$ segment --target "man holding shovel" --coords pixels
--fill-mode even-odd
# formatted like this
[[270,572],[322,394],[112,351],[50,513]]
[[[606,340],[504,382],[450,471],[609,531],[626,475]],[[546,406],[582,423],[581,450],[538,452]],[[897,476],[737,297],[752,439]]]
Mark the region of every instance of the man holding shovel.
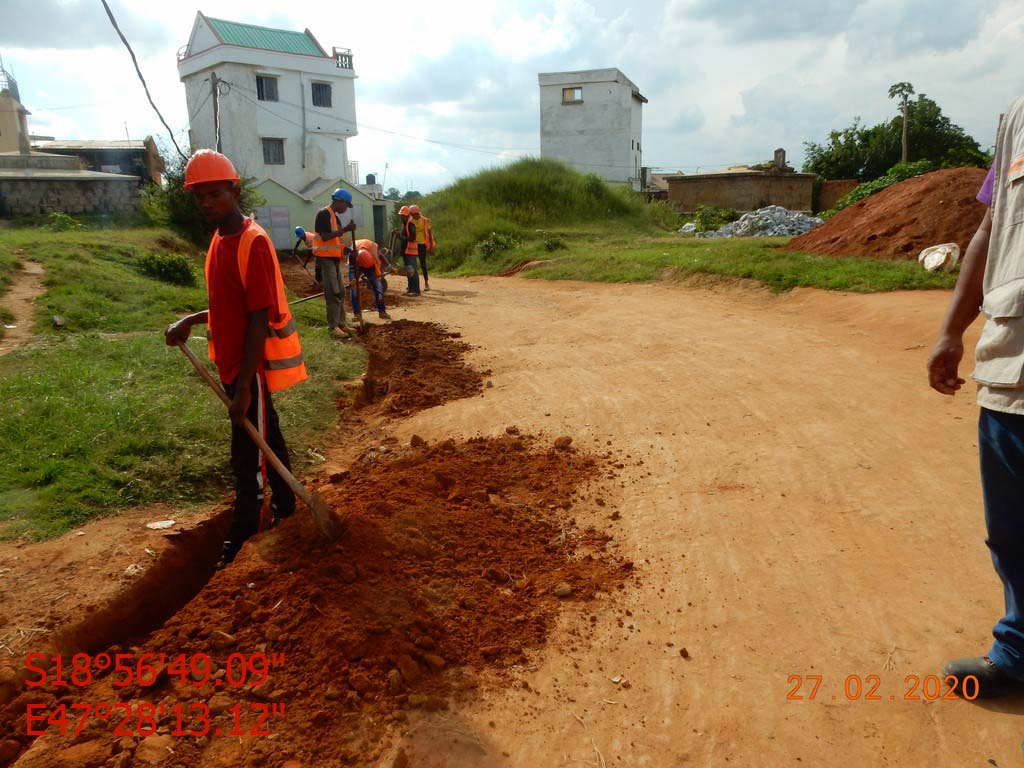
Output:
[[167,345],[184,344],[193,325],[206,324],[210,358],[214,360],[230,403],[229,412],[232,424],[231,464],[236,484],[236,496],[228,538],[223,545],[222,565],[232,561],[245,541],[258,531],[268,482],[272,493],[271,510],[274,521],[291,515],[295,509],[295,493],[273,467],[268,468],[266,459],[244,428],[248,418],[285,468],[289,468],[288,452],[270,393],[303,381],[307,376],[296,328],[288,306],[281,274],[269,236],[254,220],[245,217],[239,209],[240,178],[229,159],[218,152],[199,149],[186,166],[185,185],[208,221],[217,227],[207,255],[206,270],[209,310],[187,316],[169,326],[165,333]]

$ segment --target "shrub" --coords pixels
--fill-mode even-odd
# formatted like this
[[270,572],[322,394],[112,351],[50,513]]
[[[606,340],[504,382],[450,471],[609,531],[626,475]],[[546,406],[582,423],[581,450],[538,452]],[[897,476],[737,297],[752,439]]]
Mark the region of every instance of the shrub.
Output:
[[[164,186],[151,185],[143,191],[141,208],[154,226],[169,226],[179,234],[197,246],[203,247],[208,246],[213,229],[196,205],[192,193],[184,188],[185,167],[188,163],[179,157],[168,162],[164,177]],[[251,179],[242,179],[239,207],[247,215],[266,202],[253,188]]]
[[172,284],[184,286],[196,286],[196,275],[193,263],[187,256],[177,253],[166,252],[164,253],[150,253],[143,256],[136,261],[139,271],[145,275]]
[[549,252],[553,252],[559,250],[566,250],[568,247],[562,239],[556,236],[545,236],[543,243],[545,250]]
[[737,220],[741,217],[736,210],[728,208],[721,208],[713,206],[702,205],[697,208],[693,221],[695,224],[698,232],[702,232],[715,231],[729,223]]
[[832,209],[821,214],[820,217],[826,220],[841,210],[859,201],[877,193],[899,182],[934,171],[935,167],[928,159],[909,163],[900,163],[894,166],[884,175],[872,181],[860,185],[838,201]]
[[59,232],[79,230],[84,228],[83,224],[65,212],[54,211],[47,217],[48,221],[42,228],[48,231]]
[[521,241],[515,236],[492,231],[488,236],[478,242],[474,248],[475,253],[482,259],[487,260],[504,251],[510,250],[519,245]]

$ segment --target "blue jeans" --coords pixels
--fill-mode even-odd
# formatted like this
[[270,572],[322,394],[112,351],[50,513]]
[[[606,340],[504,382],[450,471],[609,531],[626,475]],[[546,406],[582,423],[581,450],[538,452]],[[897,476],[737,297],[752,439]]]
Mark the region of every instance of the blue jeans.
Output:
[[358,291],[358,282],[356,269],[363,276],[372,288],[376,305],[378,312],[385,312],[384,294],[383,287],[380,280],[377,276],[374,268],[349,266],[350,296],[353,313],[361,313]]
[[417,269],[417,255],[403,255],[403,261],[408,273],[407,281],[407,291],[413,293],[419,294],[420,290],[419,275]]
[[992,629],[995,641],[988,655],[1000,670],[1017,679],[1024,681],[1024,416],[982,409],[979,420],[979,448],[986,523],[988,535],[986,540],[995,569],[1003,584],[1006,615]]

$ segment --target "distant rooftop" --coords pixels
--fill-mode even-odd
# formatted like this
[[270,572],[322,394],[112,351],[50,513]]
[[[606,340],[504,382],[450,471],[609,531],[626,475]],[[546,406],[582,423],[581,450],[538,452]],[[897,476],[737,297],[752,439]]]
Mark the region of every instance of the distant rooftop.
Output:
[[73,150],[146,150],[145,142],[140,140],[42,140],[37,142],[38,148],[42,150],[54,150],[58,149]]
[[203,16],[224,44],[295,54],[317,56],[328,56],[309,31],[299,32],[270,28],[230,21]]

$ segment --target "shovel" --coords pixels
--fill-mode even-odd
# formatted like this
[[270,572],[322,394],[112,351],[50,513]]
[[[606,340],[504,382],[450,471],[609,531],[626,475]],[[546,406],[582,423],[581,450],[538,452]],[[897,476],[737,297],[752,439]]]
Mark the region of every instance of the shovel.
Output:
[[[279,475],[300,499],[305,502],[310,509],[315,523],[322,533],[332,541],[336,541],[342,533],[342,527],[336,516],[319,494],[315,492],[310,493],[291,473],[268,445],[250,421],[246,418],[243,425],[246,431]],[[218,395],[225,405],[230,406],[231,402],[221,385],[210,374],[186,343],[180,341],[176,344],[182,351],[214,392]]]

